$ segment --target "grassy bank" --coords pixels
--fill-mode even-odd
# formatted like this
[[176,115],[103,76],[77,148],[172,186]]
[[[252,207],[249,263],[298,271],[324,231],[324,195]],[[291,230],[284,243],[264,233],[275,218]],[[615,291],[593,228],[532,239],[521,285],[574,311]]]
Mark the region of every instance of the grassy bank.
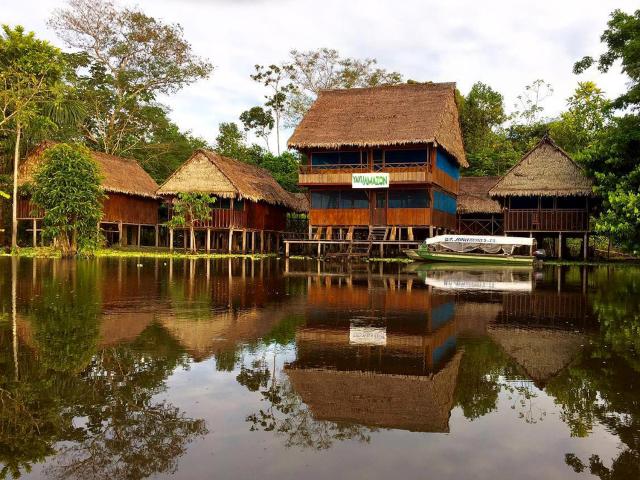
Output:
[[[103,248],[92,252],[78,255],[82,257],[107,258],[133,258],[180,259],[194,259],[243,258],[260,259],[264,258],[275,257],[275,254],[231,254],[209,253],[192,253],[181,250],[170,251],[165,249],[155,249],[151,248],[141,250],[113,248]],[[50,247],[28,247],[26,248],[18,248],[13,254],[23,258],[61,258],[60,250]],[[8,256],[12,253],[6,252],[2,256]]]

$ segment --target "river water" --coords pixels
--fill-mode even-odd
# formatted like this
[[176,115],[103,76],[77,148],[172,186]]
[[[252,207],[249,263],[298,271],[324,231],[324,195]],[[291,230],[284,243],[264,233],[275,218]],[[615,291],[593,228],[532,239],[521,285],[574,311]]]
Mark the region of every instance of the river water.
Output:
[[21,260],[0,257],[0,478],[153,478],[324,479],[328,478],[481,479],[640,478],[640,269],[632,267],[545,267],[541,269],[438,267],[416,264],[345,264],[276,260]]

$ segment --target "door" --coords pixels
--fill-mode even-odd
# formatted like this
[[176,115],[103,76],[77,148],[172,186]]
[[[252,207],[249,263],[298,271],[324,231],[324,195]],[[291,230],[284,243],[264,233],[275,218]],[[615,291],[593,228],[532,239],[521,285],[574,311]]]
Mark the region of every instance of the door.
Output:
[[371,191],[371,203],[372,207],[371,212],[371,224],[375,226],[383,225],[387,225],[387,191],[386,190],[382,191]]

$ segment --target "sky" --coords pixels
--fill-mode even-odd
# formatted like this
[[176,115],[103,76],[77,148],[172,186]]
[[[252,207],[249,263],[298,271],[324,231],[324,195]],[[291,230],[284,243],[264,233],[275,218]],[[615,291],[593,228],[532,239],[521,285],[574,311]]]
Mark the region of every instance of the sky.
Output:
[[[519,94],[536,79],[542,79],[551,84],[555,92],[542,103],[547,117],[557,116],[579,81],[593,80],[612,98],[624,91],[627,80],[616,67],[609,74],[601,74],[594,68],[579,76],[572,74],[573,63],[586,55],[598,55],[603,49],[600,38],[610,14],[616,8],[631,12],[640,7],[636,0],[508,0],[159,0],[115,1],[123,5],[137,5],[148,14],[169,23],[179,23],[197,55],[208,59],[215,67],[211,77],[191,85],[171,96],[160,100],[171,108],[171,118],[183,129],[214,142],[220,122],[237,121],[241,111],[262,103],[266,90],[249,78],[255,64],[272,64],[286,60],[290,49],[306,50],[324,47],[335,48],[344,56],[377,59],[379,66],[402,73],[405,78],[421,81],[455,82],[464,95],[477,80],[503,93],[508,112],[513,110]],[[62,47],[62,43],[46,25],[53,9],[65,6],[65,0],[0,0],[0,23],[19,24]],[[282,146],[290,135],[283,131]]]

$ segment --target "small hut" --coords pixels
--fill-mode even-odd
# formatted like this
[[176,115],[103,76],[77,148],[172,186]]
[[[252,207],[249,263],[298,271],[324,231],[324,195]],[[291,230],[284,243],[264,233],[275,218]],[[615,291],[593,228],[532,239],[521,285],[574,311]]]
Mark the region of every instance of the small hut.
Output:
[[556,254],[560,259],[563,255],[563,245],[568,237],[582,238],[584,258],[588,255],[588,236],[590,231],[589,220],[591,208],[590,200],[593,195],[593,184],[580,166],[549,137],[545,137],[499,180],[489,191],[490,197],[499,201],[504,210],[504,233],[509,234],[526,234],[536,237],[540,246],[544,238],[552,238],[555,242]]
[[[198,222],[196,226],[196,238],[197,246],[204,249],[231,252],[278,251],[280,236],[286,230],[287,216],[288,212],[304,212],[305,206],[301,199],[284,190],[267,170],[200,148],[179,168],[171,175],[157,191],[158,195],[162,196],[170,206],[179,193],[205,193],[213,195],[216,200],[212,205],[210,218],[204,222]],[[174,247],[174,232],[170,229],[169,236],[170,249]],[[188,237],[183,230],[184,246],[187,247]]]
[[462,177],[460,180],[457,207],[457,232],[462,234],[483,235],[495,235],[502,234],[502,208],[499,202],[489,196],[489,189],[494,186],[500,177],[494,176],[485,176],[481,177]]
[[[91,150],[91,157],[97,162],[102,178],[102,186],[107,197],[103,202],[103,214],[100,226],[109,243],[117,243],[121,245],[141,245],[145,237],[155,238],[155,245],[158,246],[158,212],[160,201],[156,194],[158,186],[151,176],[134,160]],[[18,203],[18,222],[27,222],[27,228],[32,234],[32,244],[36,246],[44,212],[40,211],[31,203],[29,195],[21,194]],[[44,151],[56,143],[48,141],[40,144],[29,153],[20,167],[18,182],[20,187],[30,183],[36,170],[42,161]],[[145,242],[151,244],[153,240]]]

